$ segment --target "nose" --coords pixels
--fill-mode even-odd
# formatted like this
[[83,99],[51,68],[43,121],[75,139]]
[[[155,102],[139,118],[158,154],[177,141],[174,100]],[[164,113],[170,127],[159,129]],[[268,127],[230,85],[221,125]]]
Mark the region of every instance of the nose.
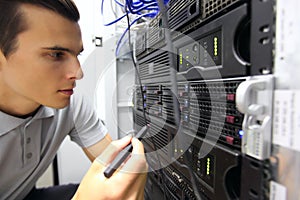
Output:
[[71,69],[68,74],[68,78],[71,79],[79,80],[83,78],[84,75],[79,61],[77,58],[74,62],[72,62],[70,67]]
[[81,66],[80,66],[77,71],[75,75],[75,79],[78,80],[82,79],[84,75],[82,70]]

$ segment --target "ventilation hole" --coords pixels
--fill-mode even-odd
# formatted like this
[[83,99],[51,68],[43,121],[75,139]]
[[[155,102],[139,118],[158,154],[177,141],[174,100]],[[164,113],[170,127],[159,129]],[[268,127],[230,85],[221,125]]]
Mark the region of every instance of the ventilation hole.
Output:
[[190,6],[189,13],[191,15],[195,14],[197,10],[196,3],[194,3]]
[[259,42],[263,45],[269,44],[270,43],[270,39],[268,37],[260,39],[260,41]]
[[160,17],[159,22],[159,26],[161,29],[162,25],[162,19]]
[[270,31],[270,27],[267,25],[260,27],[260,29],[259,30],[264,33],[266,33]]
[[270,69],[266,68],[263,68],[259,70],[261,74],[270,74],[271,73]]
[[251,166],[254,168],[258,169],[259,168],[259,164],[255,162],[251,162]]
[[257,197],[258,195],[258,194],[254,189],[250,189],[250,193],[254,196]]

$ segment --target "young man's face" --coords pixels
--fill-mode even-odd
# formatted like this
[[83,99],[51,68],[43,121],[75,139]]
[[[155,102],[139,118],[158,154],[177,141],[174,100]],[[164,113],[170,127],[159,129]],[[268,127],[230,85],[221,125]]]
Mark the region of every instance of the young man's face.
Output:
[[44,105],[56,108],[62,108],[68,105],[75,86],[75,81],[82,78],[82,71],[77,56],[83,50],[81,34],[79,25],[51,11],[41,8],[29,5],[24,5],[23,7],[29,28],[27,30],[18,35],[18,49],[10,55],[0,70],[1,79],[6,87],[1,89],[2,94],[6,93],[7,97],[11,98],[24,105]]

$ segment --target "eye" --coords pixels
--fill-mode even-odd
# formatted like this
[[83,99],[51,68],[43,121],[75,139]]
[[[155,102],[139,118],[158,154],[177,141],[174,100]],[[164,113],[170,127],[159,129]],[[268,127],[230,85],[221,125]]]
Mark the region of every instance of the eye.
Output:
[[49,55],[50,57],[57,60],[63,58],[64,54],[64,52],[58,51],[52,51],[54,52],[50,52]]

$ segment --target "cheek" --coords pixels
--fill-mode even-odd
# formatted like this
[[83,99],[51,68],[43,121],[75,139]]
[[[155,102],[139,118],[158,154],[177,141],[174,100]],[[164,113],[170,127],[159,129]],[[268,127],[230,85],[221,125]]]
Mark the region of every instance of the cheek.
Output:
[[6,82],[8,87],[18,93],[27,93],[31,90],[32,90],[40,84],[36,83],[36,78],[33,72],[31,73],[25,72],[27,71],[23,71],[17,70],[19,71],[12,71],[12,73],[10,73],[6,74]]
[[[6,71],[5,78],[8,87],[18,93],[20,93],[24,95],[31,95],[36,94],[34,95],[45,93],[52,86],[57,83],[53,80],[53,74],[48,70],[42,70],[32,65],[30,66],[26,65],[20,66],[21,65],[17,66],[10,66],[11,68],[10,69]],[[52,85],[50,84],[52,81]]]
[[19,54],[12,58],[7,69],[7,80],[12,87],[16,87],[16,89],[23,90],[28,92],[28,90],[32,90],[32,92],[36,91],[40,93],[44,93],[50,90],[55,90],[64,79],[64,73],[63,63],[57,63],[49,62],[41,56],[30,56],[30,54],[23,53],[23,54],[19,53]]

